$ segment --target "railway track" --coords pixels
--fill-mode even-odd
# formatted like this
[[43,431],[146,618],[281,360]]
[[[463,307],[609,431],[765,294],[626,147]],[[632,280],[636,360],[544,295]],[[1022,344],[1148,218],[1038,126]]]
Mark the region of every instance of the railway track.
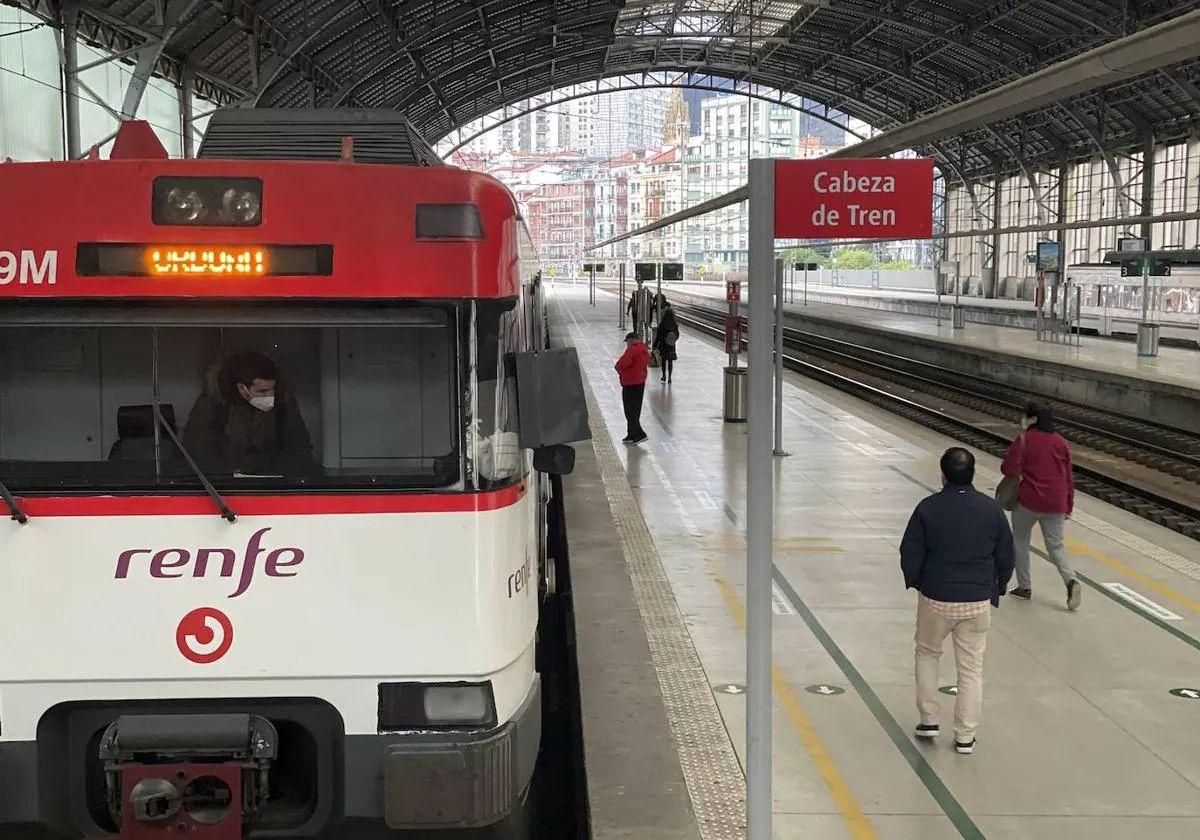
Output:
[[[1001,458],[1011,439],[994,427],[1016,423],[1027,400],[1035,398],[1053,406],[1061,433],[1076,445],[1076,489],[1200,541],[1200,437],[1147,421],[1033,393],[977,377],[785,326],[785,366]],[[678,320],[707,335],[722,336],[724,312],[700,306],[676,303]]]

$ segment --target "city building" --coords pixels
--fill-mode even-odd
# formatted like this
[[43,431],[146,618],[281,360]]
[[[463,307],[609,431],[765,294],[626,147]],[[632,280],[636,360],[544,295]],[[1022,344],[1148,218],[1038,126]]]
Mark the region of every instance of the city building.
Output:
[[580,273],[585,248],[594,243],[594,182],[580,179],[542,185],[527,189],[522,197],[523,213],[537,248],[543,271],[550,277],[574,276]]
[[[738,188],[746,182],[749,157],[806,158],[819,157],[841,146],[831,144],[822,136],[806,133],[816,119],[788,106],[721,93],[701,102],[700,137],[689,139],[684,164],[686,175],[686,206],[691,206]],[[720,271],[745,271],[748,264],[748,220],[745,205],[740,203],[688,221],[685,247],[688,263]]]
[[642,89],[644,90],[614,92],[578,100],[581,109],[587,109],[585,118],[592,121],[589,146],[582,150],[592,157],[611,158],[633,151],[657,147],[663,142],[663,132],[671,91],[663,89]]
[[[686,174],[683,147],[677,145],[666,147],[648,155],[636,173],[630,177],[629,216],[630,228],[638,228],[681,210],[684,206]],[[680,262],[684,261],[686,230],[685,225],[673,225],[633,239],[630,245],[630,257],[635,260]]]

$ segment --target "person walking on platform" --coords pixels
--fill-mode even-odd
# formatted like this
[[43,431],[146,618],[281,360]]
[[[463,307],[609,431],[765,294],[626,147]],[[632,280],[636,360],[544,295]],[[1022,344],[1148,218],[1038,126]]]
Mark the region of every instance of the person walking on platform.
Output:
[[640,423],[640,416],[642,407],[650,357],[649,350],[636,331],[625,336],[626,349],[613,367],[618,373],[622,391],[624,411],[627,422],[627,435],[622,441],[626,443],[638,444],[647,440],[647,436]]
[[679,333],[679,326],[673,309],[664,298],[655,335],[653,348],[659,353],[661,361],[661,381],[669,383],[672,381],[674,361],[678,358],[676,350]]
[[1066,588],[1067,608],[1075,612],[1081,604],[1082,590],[1064,547],[1064,522],[1073,513],[1074,485],[1071,454],[1068,442],[1056,431],[1052,410],[1044,404],[1032,402],[1027,405],[1022,423],[1024,430],[1010,445],[1001,467],[1004,476],[1018,478],[1018,502],[1012,513],[1012,527],[1014,535],[1017,587],[1011,594],[1023,599],[1031,599],[1030,543],[1034,524],[1038,522],[1051,561],[1055,564]]
[[915,680],[919,721],[914,734],[922,739],[939,736],[938,670],[946,636],[953,635],[957,676],[954,722],[955,750],[961,754],[973,753],[982,709],[983,665],[991,606],[998,606],[1014,570],[1013,536],[1003,511],[993,499],[973,488],[975,461],[971,452],[956,446],[945,451],[940,462],[944,489],[919,502],[909,521],[900,546],[901,565],[906,587],[918,589],[915,647]]

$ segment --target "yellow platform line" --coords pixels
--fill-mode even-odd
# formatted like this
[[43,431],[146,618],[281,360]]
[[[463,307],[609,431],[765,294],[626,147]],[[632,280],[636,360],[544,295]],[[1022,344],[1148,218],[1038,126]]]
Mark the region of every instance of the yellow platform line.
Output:
[[[773,690],[843,818],[853,838],[857,840],[877,840],[878,836],[815,728],[795,691],[776,665],[772,664],[772,680]],[[744,606],[711,557],[708,557],[708,565],[730,612],[744,633],[747,624]]]
[[1156,580],[1097,549],[1073,539],[1068,539],[1063,542],[1072,554],[1081,554],[1097,561],[1132,579],[1189,610],[1200,613],[1200,604],[1188,598],[1171,587]]

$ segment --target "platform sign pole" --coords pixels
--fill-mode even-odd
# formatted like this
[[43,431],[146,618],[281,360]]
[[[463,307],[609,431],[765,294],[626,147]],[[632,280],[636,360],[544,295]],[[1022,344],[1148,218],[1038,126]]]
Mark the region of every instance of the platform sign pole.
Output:
[[772,600],[775,472],[771,446],[772,362],[773,283],[774,239],[923,239],[932,236],[933,159],[799,160],[752,159],[749,164],[749,326],[747,421],[746,563],[747,669],[746,732],[747,840],[772,840]]
[[775,218],[775,161],[757,158],[749,163],[749,310],[747,470],[746,530],[747,550],[746,589],[747,617],[747,840],[772,840],[772,656],[773,474],[771,440],[771,331]]
[[941,324],[942,302],[942,297],[943,275],[940,266],[935,276],[936,296],[936,325],[940,328]]
[[773,456],[782,457],[788,454],[783,448],[783,372],[782,368],[783,350],[784,305],[784,261],[777,259],[775,263],[776,281],[774,316],[774,440]]

